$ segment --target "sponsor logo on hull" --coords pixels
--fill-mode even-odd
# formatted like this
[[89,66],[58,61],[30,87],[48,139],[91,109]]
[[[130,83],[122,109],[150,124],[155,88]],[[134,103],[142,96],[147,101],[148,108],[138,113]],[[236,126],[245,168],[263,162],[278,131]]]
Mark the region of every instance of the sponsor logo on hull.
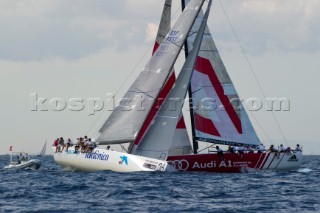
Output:
[[98,149],[96,152],[91,153],[87,153],[85,154],[85,158],[90,159],[94,159],[99,160],[108,161],[109,157],[109,155],[102,153],[104,154],[100,154]]
[[298,161],[298,157],[297,159],[296,155],[291,156],[288,160],[289,161]]
[[157,166],[152,164],[146,163],[144,163],[143,166],[144,168],[153,169],[151,170],[156,170]]
[[183,160],[173,160],[168,162],[177,170],[183,171],[197,169],[197,170],[202,169],[207,170],[205,169],[220,168],[234,168],[251,167],[252,162],[250,161],[239,161],[225,160],[219,161],[199,162],[197,161],[191,162],[185,159],[181,159]]
[[121,165],[126,164],[124,165],[128,165],[128,157],[124,155],[119,157],[121,158],[120,159],[119,164]]
[[184,171],[188,169],[189,167],[189,162],[187,160],[183,159],[181,160],[175,160],[167,162],[173,167],[173,168],[177,170]]
[[147,159],[146,159],[144,164],[143,165],[144,168],[146,168],[157,171],[165,171],[166,165],[165,163],[158,162],[153,160]]

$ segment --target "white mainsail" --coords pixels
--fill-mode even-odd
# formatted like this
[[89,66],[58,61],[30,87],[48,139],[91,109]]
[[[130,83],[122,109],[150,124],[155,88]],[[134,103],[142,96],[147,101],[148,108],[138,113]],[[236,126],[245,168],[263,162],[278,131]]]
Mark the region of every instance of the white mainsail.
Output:
[[[169,92],[172,88],[176,80],[175,76],[174,69],[172,69],[157,99],[157,104],[154,104],[135,140],[129,147],[128,149],[130,153],[134,152],[138,146],[142,138],[146,132],[160,107],[163,103]],[[170,155],[188,154],[192,152],[192,147],[188,135],[184,119],[182,115],[177,125],[171,148],[169,154]],[[152,54],[153,55],[165,37],[165,36],[169,31],[171,27],[171,12],[172,0],[166,0],[164,6],[158,31],[157,35]]]
[[99,135],[96,141],[100,144],[113,144],[129,142],[133,142],[137,136],[153,105],[169,75],[193,24],[203,4],[204,0],[191,0],[186,9],[182,14],[166,36],[164,40],[138,77],[124,96],[120,102],[120,104],[111,114],[99,131]]
[[[194,41],[194,46],[192,50],[189,54],[185,62],[174,86],[167,97],[164,103],[161,107],[156,116],[153,123],[148,130],[137,149],[133,154],[140,155],[157,159],[166,159],[168,155],[172,142],[177,124],[178,124],[182,110],[183,105],[185,96],[186,96],[191,77],[192,75],[198,54],[200,48],[203,35],[206,25],[212,1],[210,1],[208,5],[207,10],[197,34],[197,35]],[[172,103],[175,103],[175,108],[172,110],[170,107]]]
[[[243,107],[236,90],[229,76],[208,28],[206,27],[205,33],[191,82],[192,99],[194,108],[191,117],[193,120],[195,131],[195,138],[200,141],[210,142],[224,144],[243,144],[258,145],[260,142],[244,108]],[[200,27],[203,14],[201,10],[192,28],[192,33],[196,32]],[[196,36],[192,34],[190,35],[187,40],[188,49],[191,49]]]

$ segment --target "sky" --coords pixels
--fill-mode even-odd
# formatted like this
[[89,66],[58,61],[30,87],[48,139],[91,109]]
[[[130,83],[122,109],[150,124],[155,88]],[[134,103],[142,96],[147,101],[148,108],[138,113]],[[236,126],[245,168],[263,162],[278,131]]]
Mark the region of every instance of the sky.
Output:
[[[1,135],[0,154],[9,153],[9,146],[13,146],[15,151],[39,152],[46,140],[50,145],[54,139],[61,136],[74,139],[86,134],[92,138],[109,114],[108,110],[93,113],[90,107],[94,98],[107,98],[110,93],[120,98],[126,91],[147,62],[150,57],[164,1],[156,0],[119,0],[115,1],[91,0],[48,1],[34,0],[0,0],[0,95],[1,99],[0,110],[0,131]],[[318,108],[320,101],[318,97],[319,86],[320,48],[320,0],[215,0],[208,23],[211,32],[227,69],[241,98],[245,100],[252,98],[259,99],[265,105],[265,98],[287,98],[290,102],[290,110],[275,111],[274,114],[287,141],[284,141],[271,112],[264,107],[257,111],[250,111],[249,115],[260,138],[266,145],[283,143],[294,147],[296,143],[301,143],[306,154],[320,154],[319,127],[320,114]],[[74,98],[84,99],[84,109],[80,111],[72,111],[68,107]],[[173,23],[181,13],[179,0],[173,0],[172,17]],[[66,109],[59,111],[53,105],[57,99],[66,101]],[[40,105],[35,109],[34,100],[36,94],[37,100],[47,98],[45,105]],[[177,64],[183,64],[183,57],[179,57]],[[238,41],[245,51],[244,55]],[[246,58],[250,61],[251,70]],[[259,90],[259,83],[263,91]],[[184,111],[187,118],[188,111]]]

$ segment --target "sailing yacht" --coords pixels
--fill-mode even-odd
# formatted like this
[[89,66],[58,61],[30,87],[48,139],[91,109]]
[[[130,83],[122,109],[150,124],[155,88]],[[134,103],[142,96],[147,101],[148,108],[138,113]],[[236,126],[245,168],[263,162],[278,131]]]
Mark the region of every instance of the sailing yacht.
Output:
[[44,144],[42,149],[38,155],[38,157],[43,157],[45,154],[46,152],[47,142],[47,140]]
[[[10,157],[10,161],[9,165],[4,167],[4,169],[14,169],[18,170],[23,169],[30,169],[35,170],[39,169],[41,165],[41,161],[37,159],[30,159],[28,153],[20,152],[13,152],[11,151]],[[13,160],[16,159],[15,161]]]
[[[291,170],[300,168],[302,157],[302,152],[256,152],[248,153],[244,152],[232,153],[226,152],[222,155],[215,152],[209,153],[198,153],[198,143],[203,142],[222,145],[257,147],[261,143],[241,102],[232,100],[239,100],[238,94],[228,74],[210,33],[207,23],[212,1],[211,0],[206,4],[205,13],[201,12],[205,0],[182,0],[183,12],[171,28],[171,8],[172,0],[166,0],[161,19],[152,57],[124,96],[118,107],[114,110],[98,132],[97,145],[103,145],[122,144],[129,143],[129,147],[126,153],[97,148],[87,153],[76,152],[73,146],[66,151],[54,153],[54,158],[56,162],[64,167],[85,171],[108,170],[122,172],[168,170],[217,172],[242,172],[253,169]],[[189,139],[182,111],[184,100],[188,93],[190,97],[190,111],[192,135],[192,143]],[[174,71],[174,64],[184,45],[186,60],[176,79]],[[222,106],[217,109],[212,108],[213,103]]]

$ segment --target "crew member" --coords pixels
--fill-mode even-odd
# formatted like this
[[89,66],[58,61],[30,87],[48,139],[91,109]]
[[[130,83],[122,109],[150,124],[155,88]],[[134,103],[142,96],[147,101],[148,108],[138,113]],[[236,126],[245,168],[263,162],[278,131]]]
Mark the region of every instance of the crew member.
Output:
[[216,146],[217,154],[220,158],[222,160],[224,160],[224,157],[223,150],[218,147],[220,146]]

